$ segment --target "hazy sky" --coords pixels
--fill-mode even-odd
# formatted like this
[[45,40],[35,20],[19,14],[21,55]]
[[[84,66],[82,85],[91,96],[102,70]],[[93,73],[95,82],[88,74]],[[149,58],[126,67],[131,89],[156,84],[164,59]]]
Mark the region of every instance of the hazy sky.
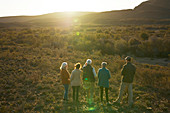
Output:
[[97,12],[104,11],[116,10],[127,9],[132,9],[136,6],[140,4],[142,2],[148,0],[0,0],[0,17],[5,16],[25,15],[39,15],[47,13],[57,12],[70,11],[93,11]]

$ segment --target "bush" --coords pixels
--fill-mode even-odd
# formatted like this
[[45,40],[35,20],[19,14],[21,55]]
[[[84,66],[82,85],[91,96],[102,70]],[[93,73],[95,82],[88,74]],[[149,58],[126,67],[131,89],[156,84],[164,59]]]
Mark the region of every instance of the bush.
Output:
[[140,36],[141,39],[144,40],[144,41],[149,39],[149,35],[146,33],[141,33]]

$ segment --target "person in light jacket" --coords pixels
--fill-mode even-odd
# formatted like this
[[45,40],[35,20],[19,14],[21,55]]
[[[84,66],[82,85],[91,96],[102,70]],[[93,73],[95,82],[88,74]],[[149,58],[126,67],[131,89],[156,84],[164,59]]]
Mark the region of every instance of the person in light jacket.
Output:
[[68,67],[68,66],[67,62],[63,62],[61,65],[60,69],[60,73],[62,81],[62,83],[64,86],[65,91],[64,92],[64,99],[62,100],[68,101],[68,90],[70,82],[70,74],[67,69]]
[[105,89],[106,98],[107,104],[107,105],[111,105],[109,103],[108,93],[109,85],[109,80],[111,76],[110,77],[110,72],[109,71],[106,67],[107,63],[106,62],[102,62],[101,66],[103,67],[99,69],[98,72],[98,86],[100,86],[100,92],[101,102],[103,102],[103,89]]
[[81,69],[80,71],[81,64],[80,63],[76,63],[75,65],[75,69],[74,69],[71,74],[71,78],[70,81],[71,79],[71,84],[73,91],[73,101],[79,102],[77,101],[79,101],[78,97],[79,99],[79,91],[81,83]]

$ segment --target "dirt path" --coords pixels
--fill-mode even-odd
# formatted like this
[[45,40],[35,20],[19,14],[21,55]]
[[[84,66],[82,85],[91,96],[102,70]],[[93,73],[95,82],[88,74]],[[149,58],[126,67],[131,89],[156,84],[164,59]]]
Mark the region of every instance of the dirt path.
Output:
[[144,58],[137,57],[135,58],[136,62],[147,64],[156,65],[166,66],[170,65],[170,60],[167,58],[146,58],[148,57]]

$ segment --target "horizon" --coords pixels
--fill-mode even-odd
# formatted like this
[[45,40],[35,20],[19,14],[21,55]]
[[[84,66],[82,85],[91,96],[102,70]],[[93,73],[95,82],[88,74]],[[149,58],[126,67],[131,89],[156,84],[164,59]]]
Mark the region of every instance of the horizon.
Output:
[[[69,0],[71,1],[63,0],[62,1],[56,0],[58,1],[52,0],[36,0],[38,1],[30,0],[29,1],[23,0],[17,0],[13,1],[8,0],[4,1],[1,1],[0,10],[0,17],[20,16],[34,16],[52,13],[63,12],[100,12],[113,11],[120,10],[133,9],[140,4],[145,1],[149,1],[147,0],[128,0],[124,1],[122,0],[118,1],[114,0],[92,0],[94,1],[86,0],[82,0],[80,4],[80,1],[78,0]],[[79,5],[82,4],[84,5]],[[63,7],[64,6],[66,7]]]

